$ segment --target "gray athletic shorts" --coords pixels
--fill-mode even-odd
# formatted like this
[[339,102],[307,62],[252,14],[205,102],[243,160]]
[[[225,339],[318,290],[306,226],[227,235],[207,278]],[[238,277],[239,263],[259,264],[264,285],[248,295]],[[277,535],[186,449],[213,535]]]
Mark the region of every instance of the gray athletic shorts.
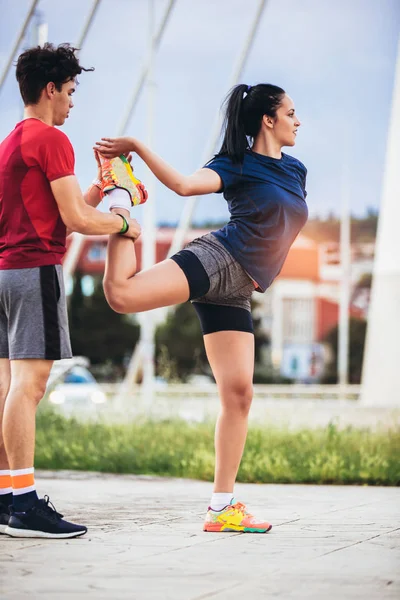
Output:
[[210,233],[194,240],[187,245],[184,249],[189,251],[196,255],[199,260],[202,264],[209,278],[210,284],[208,292],[203,296],[192,298],[193,302],[235,307],[242,308],[251,311],[251,298],[255,288],[254,284],[251,278],[236,260],[216,237]]
[[69,333],[66,301],[62,268],[60,264],[39,267],[22,269],[0,270],[0,358],[19,359],[39,359],[56,360],[72,357]]

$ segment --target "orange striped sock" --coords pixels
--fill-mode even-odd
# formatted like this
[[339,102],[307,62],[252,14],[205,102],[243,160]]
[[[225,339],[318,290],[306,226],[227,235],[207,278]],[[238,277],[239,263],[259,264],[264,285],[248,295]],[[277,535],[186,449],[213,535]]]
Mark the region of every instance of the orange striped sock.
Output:
[[0,470],[0,495],[2,495],[12,493],[12,484],[10,470]]
[[13,494],[13,505],[16,511],[24,511],[29,509],[34,504],[37,497],[34,476],[34,467],[15,470],[11,470],[11,475]]
[[15,495],[21,495],[35,490],[34,472],[34,468],[32,467],[30,468],[14,470],[11,470],[11,474],[13,493]]
[[11,479],[10,470],[0,470],[0,504],[4,504],[8,506],[11,502],[12,498],[12,484]]

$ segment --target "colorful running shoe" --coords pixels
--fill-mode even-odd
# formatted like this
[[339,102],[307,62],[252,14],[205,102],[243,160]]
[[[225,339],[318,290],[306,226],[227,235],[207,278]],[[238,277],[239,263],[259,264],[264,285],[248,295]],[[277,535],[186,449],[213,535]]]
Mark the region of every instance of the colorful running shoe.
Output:
[[264,533],[271,530],[272,525],[265,521],[259,521],[246,510],[246,506],[239,502],[232,500],[232,504],[227,506],[220,511],[214,511],[209,507],[206,517],[203,530],[209,532],[235,532],[233,531],[248,533]]
[[130,194],[132,206],[143,204],[149,197],[144,185],[134,175],[130,163],[124,155],[111,159],[107,159],[98,154],[101,166],[102,176],[102,192],[105,193],[117,188],[125,189]]

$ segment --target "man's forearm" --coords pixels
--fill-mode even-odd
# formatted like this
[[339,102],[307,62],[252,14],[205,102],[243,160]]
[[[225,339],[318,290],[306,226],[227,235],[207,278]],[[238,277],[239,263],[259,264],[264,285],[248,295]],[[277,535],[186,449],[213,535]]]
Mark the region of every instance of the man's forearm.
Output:
[[86,205],[85,208],[71,230],[86,235],[104,235],[116,233],[119,233],[124,224],[122,219],[118,214],[105,213],[98,211],[90,205]]
[[[103,198],[100,189],[92,183],[83,195],[86,204],[91,207],[95,208],[99,205]],[[67,232],[67,236],[74,232],[68,228]]]
[[[118,215],[103,212],[86,203],[84,199],[77,180],[75,176],[68,176],[51,182],[51,187],[60,212],[61,218],[68,229],[85,235],[102,235],[122,233],[135,240],[140,234],[140,227],[134,219],[126,219]],[[97,192],[94,192],[98,198]]]
[[[101,202],[102,198],[100,190],[96,185],[92,184],[83,195],[86,204],[91,207],[96,208],[99,204]],[[75,231],[67,227],[67,237]]]

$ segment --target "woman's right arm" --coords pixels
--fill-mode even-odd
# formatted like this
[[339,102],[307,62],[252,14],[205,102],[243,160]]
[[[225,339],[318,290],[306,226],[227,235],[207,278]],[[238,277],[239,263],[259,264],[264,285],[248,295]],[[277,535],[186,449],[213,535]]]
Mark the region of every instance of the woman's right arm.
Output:
[[179,195],[186,196],[202,195],[217,192],[222,188],[222,182],[220,176],[213,169],[203,168],[198,170],[191,175],[187,176],[180,173],[147,147],[147,146],[135,138],[127,137],[120,138],[102,138],[102,141],[96,143],[95,149],[106,158],[111,158],[132,152],[136,152],[149,168],[161,183]]

